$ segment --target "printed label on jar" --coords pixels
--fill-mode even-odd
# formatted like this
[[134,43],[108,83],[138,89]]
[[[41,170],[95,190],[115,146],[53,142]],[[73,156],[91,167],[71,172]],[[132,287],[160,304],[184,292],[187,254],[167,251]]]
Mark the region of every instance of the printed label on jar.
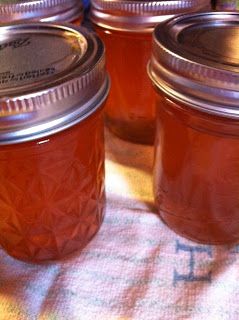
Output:
[[13,34],[5,37],[3,35],[0,39],[0,89],[6,89],[10,92],[17,89],[19,87],[32,85],[47,84],[46,79],[50,82],[60,73],[66,72],[73,67],[80,59],[84,53],[84,47],[78,38],[73,34],[67,34],[67,32],[55,33],[45,33],[41,32],[17,34],[14,32]]
[[53,68],[47,68],[35,70],[32,70],[18,73],[14,73],[9,71],[2,73],[0,73],[0,85],[5,84],[13,82],[23,82],[21,81],[36,79],[55,74],[55,68],[51,67]]
[[7,48],[17,49],[17,48],[29,45],[31,42],[30,43],[30,38],[18,38],[20,39],[16,39],[9,42],[1,43],[0,46],[0,51]]

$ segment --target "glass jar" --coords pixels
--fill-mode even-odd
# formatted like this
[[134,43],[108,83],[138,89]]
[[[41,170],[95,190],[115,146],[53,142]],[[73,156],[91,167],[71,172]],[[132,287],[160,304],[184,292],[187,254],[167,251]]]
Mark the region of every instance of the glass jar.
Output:
[[105,203],[104,182],[104,130],[102,113],[104,101],[108,92],[108,79],[105,71],[104,52],[103,44],[96,35],[80,28],[69,27],[38,22],[36,23],[5,25],[0,27],[0,32],[6,36],[0,38],[0,65],[1,69],[0,80],[0,182],[0,245],[11,255],[21,260],[38,261],[62,258],[76,250],[82,249],[97,232],[103,220]]
[[15,21],[26,21],[30,20],[46,22],[70,22],[76,25],[80,25],[83,18],[83,5],[81,0],[30,0],[5,0],[0,3],[0,23],[9,23]]
[[153,48],[151,60],[148,67],[148,72],[157,92],[157,128],[155,148],[154,175],[154,188],[156,203],[160,215],[167,225],[180,234],[195,241],[212,244],[236,243],[239,239],[239,85],[239,14],[215,13],[196,14],[179,16],[157,27],[153,36]]
[[155,117],[154,94],[146,72],[146,67],[151,51],[151,34],[156,24],[165,20],[174,15],[179,13],[204,10],[210,8],[210,0],[188,0],[175,2],[170,0],[162,1],[158,1],[98,0],[92,0],[91,11],[90,16],[96,30],[106,45],[107,63],[112,85],[105,111],[106,122],[111,131],[120,137],[124,139],[138,143],[152,144],[154,140],[155,128]]

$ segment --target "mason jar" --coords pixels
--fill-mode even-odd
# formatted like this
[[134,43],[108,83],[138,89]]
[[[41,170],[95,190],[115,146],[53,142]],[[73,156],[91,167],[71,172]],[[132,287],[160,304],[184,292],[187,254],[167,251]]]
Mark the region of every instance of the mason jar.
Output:
[[26,21],[31,20],[47,22],[70,22],[76,25],[80,25],[83,17],[83,5],[81,1],[82,0],[19,0],[6,0],[0,2],[0,23],[10,23],[16,21]]
[[104,47],[100,39],[94,34],[88,32],[84,29],[54,24],[33,23],[0,26],[0,33],[4,35],[0,39],[0,151],[0,245],[12,256],[23,260],[38,261],[62,258],[77,250],[81,250],[97,232],[103,220],[105,203],[104,182],[104,144],[103,105],[108,92],[108,79],[105,69]]
[[154,188],[155,198],[159,214],[165,223],[179,234],[196,241],[203,243],[216,244],[233,243],[239,241],[239,49],[238,45],[239,33],[239,13],[214,13],[198,13],[178,16],[159,26],[154,30],[152,55],[148,68],[148,72],[156,91],[157,129],[155,147],[154,176]]
[[187,12],[204,10],[210,8],[210,0],[149,1],[107,0],[92,0],[90,16],[96,31],[100,35],[106,46],[107,64],[111,79],[112,86],[106,106],[105,117],[109,129],[121,138],[137,143],[152,144],[154,140],[155,130],[155,117],[154,94],[146,72],[146,67],[151,51],[151,40],[153,28],[159,23],[177,14]]

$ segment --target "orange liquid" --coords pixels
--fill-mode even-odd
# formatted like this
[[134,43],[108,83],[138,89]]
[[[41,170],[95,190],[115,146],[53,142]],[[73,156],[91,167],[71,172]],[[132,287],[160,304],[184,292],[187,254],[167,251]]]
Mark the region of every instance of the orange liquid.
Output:
[[0,244],[10,255],[23,260],[37,261],[61,258],[76,250],[82,249],[98,230],[102,222],[105,202],[104,183],[104,141],[102,109],[78,124],[60,133],[31,142],[5,146],[1,146],[0,151]]
[[221,244],[239,241],[239,121],[222,118],[201,113],[175,103],[158,95],[157,106],[157,122],[156,145],[154,168],[154,188],[156,202],[162,219],[174,230],[184,236],[199,242]]
[[151,33],[147,34],[129,33],[126,32],[108,31],[96,26],[97,31],[104,42],[106,47],[107,65],[111,80],[111,88],[106,105],[106,122],[111,131],[123,139],[138,143],[152,144],[154,140],[155,130],[155,115],[154,94],[151,83],[147,75],[146,67],[151,53]]

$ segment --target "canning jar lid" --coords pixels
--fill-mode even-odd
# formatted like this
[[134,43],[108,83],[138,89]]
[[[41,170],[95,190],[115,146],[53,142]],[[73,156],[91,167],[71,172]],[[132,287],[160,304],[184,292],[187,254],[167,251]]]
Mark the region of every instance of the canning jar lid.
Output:
[[192,107],[205,112],[233,118],[239,118],[239,13],[217,12],[211,12],[209,13],[202,13],[182,15],[174,18],[156,27],[153,36],[153,43],[152,56],[148,66],[148,73],[155,86],[165,93],[166,95]]
[[0,26],[0,144],[9,144],[38,139],[63,130],[75,124],[84,119],[96,110],[102,103],[106,97],[109,87],[107,74],[105,68],[105,58],[103,42],[96,35],[81,27],[32,22],[27,24],[19,23]]
[[0,22],[5,23],[22,20],[38,20],[47,22],[58,21],[67,22],[71,22],[77,18],[82,17],[83,13],[83,5],[81,0],[5,0],[0,2]]
[[91,13],[90,15],[91,19],[95,24],[105,28],[117,30],[130,31],[152,31],[156,24],[170,18],[177,14],[205,10],[210,8],[210,0],[162,0],[158,1],[136,0],[91,0]]

